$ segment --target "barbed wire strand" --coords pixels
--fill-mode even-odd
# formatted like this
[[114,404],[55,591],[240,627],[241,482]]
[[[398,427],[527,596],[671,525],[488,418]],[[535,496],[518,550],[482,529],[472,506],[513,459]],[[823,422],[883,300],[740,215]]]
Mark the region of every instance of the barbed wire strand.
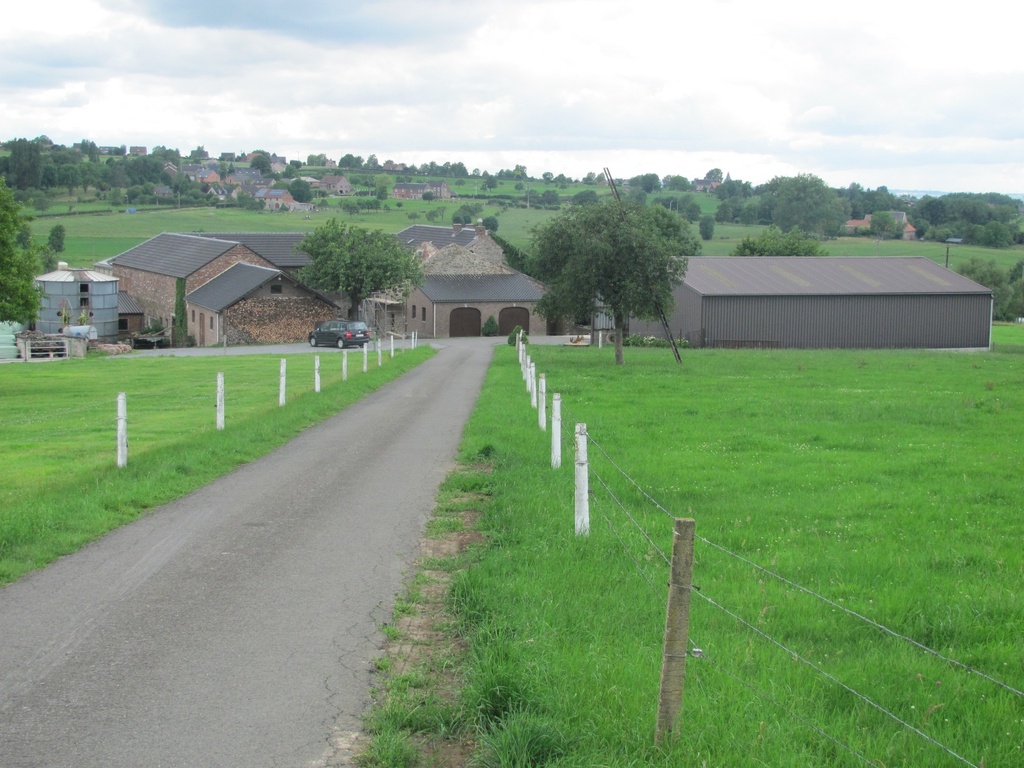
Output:
[[696,595],[785,652],[795,659],[814,670],[836,685],[842,688],[878,711],[949,754],[972,768],[980,768],[948,747],[888,710],[843,682],[813,662],[805,658],[782,643],[701,592],[695,591]]
[[797,720],[803,725],[857,758],[867,765],[877,766],[876,762],[872,761],[864,755],[825,731],[820,727],[798,713],[792,710],[766,692],[761,690],[716,662],[706,651],[699,648],[691,640],[692,650],[699,652],[692,656],[707,662],[714,668],[748,689],[756,695]]
[[651,588],[657,598],[660,594],[657,588],[644,571],[640,563],[631,553],[626,543],[615,528],[610,518],[598,509],[598,514],[604,519],[613,535],[617,540],[623,551],[632,562],[639,575],[644,579]]
[[600,475],[591,468],[591,472],[598,480],[605,490],[634,526],[668,565],[671,566],[671,560],[629,512]]
[[860,620],[893,637],[908,643],[919,649],[945,662],[977,676],[1020,697],[1024,697],[1024,692],[964,663],[946,656],[940,652],[927,646],[912,638],[904,635],[856,611],[837,603],[831,599],[797,583],[721,546],[698,535],[696,538],[707,545],[735,558],[759,571],[780,581],[789,586],[824,602],[832,607]]
[[[1019,697],[1024,697],[1024,692],[969,665],[947,656],[906,635],[900,633],[809,588],[803,586],[734,552],[697,534],[696,539],[751,566],[759,571],[827,604],[884,632],[970,674],[974,674],[999,687]],[[588,439],[605,457],[613,467],[617,470],[647,499],[658,509],[673,519],[676,517],[655,499],[613,460],[607,452],[588,432]]]

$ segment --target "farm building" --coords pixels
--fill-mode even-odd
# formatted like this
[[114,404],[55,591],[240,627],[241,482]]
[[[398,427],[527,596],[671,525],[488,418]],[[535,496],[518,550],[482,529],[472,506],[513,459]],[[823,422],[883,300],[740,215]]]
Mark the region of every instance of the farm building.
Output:
[[97,339],[113,341],[118,334],[118,278],[89,269],[70,269],[62,261],[58,269],[36,278],[36,283],[43,291],[36,329],[41,332],[51,334],[60,333],[67,325],[95,326]]
[[[415,289],[404,301],[406,332],[416,331],[421,338],[464,336],[479,336],[488,317],[494,316],[499,325],[499,334],[506,335],[518,325],[528,333],[543,335],[547,329],[544,320],[535,315],[535,307],[544,292],[543,284],[506,265],[501,247],[492,239],[483,226],[466,227],[456,224],[452,228],[420,225],[410,227],[396,234],[396,239],[421,259],[425,277],[423,285]],[[398,320],[392,315],[401,303],[389,305],[388,323]]]
[[[695,346],[770,348],[886,348],[989,349],[992,314],[992,291],[923,257],[877,258],[747,257],[691,258],[683,284],[675,290],[675,304],[669,323],[673,334]],[[660,323],[631,320],[630,333],[665,336]]]
[[319,323],[337,316],[340,310],[329,298],[304,286],[286,272],[238,262],[186,296],[186,310],[189,334],[199,346],[215,345],[226,340],[231,344],[268,343],[289,343],[305,341],[310,331]]

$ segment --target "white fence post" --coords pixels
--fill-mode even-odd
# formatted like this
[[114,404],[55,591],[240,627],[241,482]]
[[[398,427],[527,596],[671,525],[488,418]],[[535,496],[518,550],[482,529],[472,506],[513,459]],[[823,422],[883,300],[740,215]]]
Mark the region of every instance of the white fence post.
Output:
[[348,362],[347,358],[348,350],[342,350],[342,381],[347,381],[348,369]]
[[561,466],[561,397],[559,393],[554,393],[552,400],[552,421],[551,444],[551,465],[554,470]]
[[363,359],[363,372],[366,373],[368,369],[368,357],[369,343],[362,345]]
[[538,407],[537,378],[535,363],[531,363],[529,377],[530,375],[530,384],[531,406],[535,409]]
[[598,331],[598,348],[602,350],[603,344],[603,331]]
[[395,340],[393,334],[390,338],[390,357],[394,359],[395,351]]
[[316,354],[314,364],[314,388],[316,393],[320,393],[321,389],[320,362],[320,356]]
[[378,367],[382,367],[383,354],[382,343],[378,338],[377,351],[377,357]]
[[279,385],[279,406],[284,406],[286,402],[286,367],[287,363],[286,359],[281,359],[280,362]]
[[587,435],[585,423],[577,423],[575,432],[576,444],[575,485],[575,532],[577,536],[581,535],[588,536],[590,531],[589,508],[589,486],[587,448]]
[[120,392],[117,397],[117,468],[124,468],[127,464],[128,441],[127,438],[127,415],[126,392]]
[[546,431],[546,378],[545,374],[540,374],[538,378],[538,384],[539,388],[538,397],[538,421],[541,431]]
[[225,426],[225,401],[224,378],[223,372],[218,372],[217,377],[216,404],[216,426],[217,430],[223,430]]

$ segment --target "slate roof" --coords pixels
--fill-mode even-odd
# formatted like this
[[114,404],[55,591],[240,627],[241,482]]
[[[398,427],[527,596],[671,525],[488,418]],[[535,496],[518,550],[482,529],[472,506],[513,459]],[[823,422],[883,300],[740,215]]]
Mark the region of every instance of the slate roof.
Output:
[[283,274],[280,270],[242,263],[237,263],[187,295],[185,301],[219,312],[235,303],[257,288]]
[[438,248],[443,248],[454,243],[463,246],[469,246],[478,236],[473,226],[463,227],[460,232],[455,232],[453,228],[447,227],[424,225],[414,225],[402,230],[395,235],[401,244],[407,247],[415,248],[424,242],[429,242]]
[[237,243],[208,237],[174,233],[162,233],[106,261],[111,264],[181,278],[185,278],[237,245]]
[[229,241],[242,244],[279,268],[283,269],[303,267],[309,263],[309,256],[302,251],[296,250],[298,245],[304,237],[306,233],[192,233],[198,236]]
[[953,293],[990,294],[991,290],[941,266],[924,257],[856,258],[826,257],[690,257],[684,284],[703,295],[789,295],[940,294]]
[[426,275],[421,290],[432,301],[437,303],[448,302],[536,302],[544,295],[541,286],[536,282],[522,273],[514,272],[510,274],[484,274],[460,275],[444,274]]

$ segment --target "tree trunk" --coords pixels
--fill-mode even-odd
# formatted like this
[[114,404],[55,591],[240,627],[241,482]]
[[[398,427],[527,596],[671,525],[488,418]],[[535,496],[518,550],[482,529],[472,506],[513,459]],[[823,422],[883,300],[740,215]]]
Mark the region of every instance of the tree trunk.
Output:
[[625,322],[624,316],[620,314],[614,315],[615,329],[614,336],[615,358],[616,365],[624,365],[623,346],[623,337]]

